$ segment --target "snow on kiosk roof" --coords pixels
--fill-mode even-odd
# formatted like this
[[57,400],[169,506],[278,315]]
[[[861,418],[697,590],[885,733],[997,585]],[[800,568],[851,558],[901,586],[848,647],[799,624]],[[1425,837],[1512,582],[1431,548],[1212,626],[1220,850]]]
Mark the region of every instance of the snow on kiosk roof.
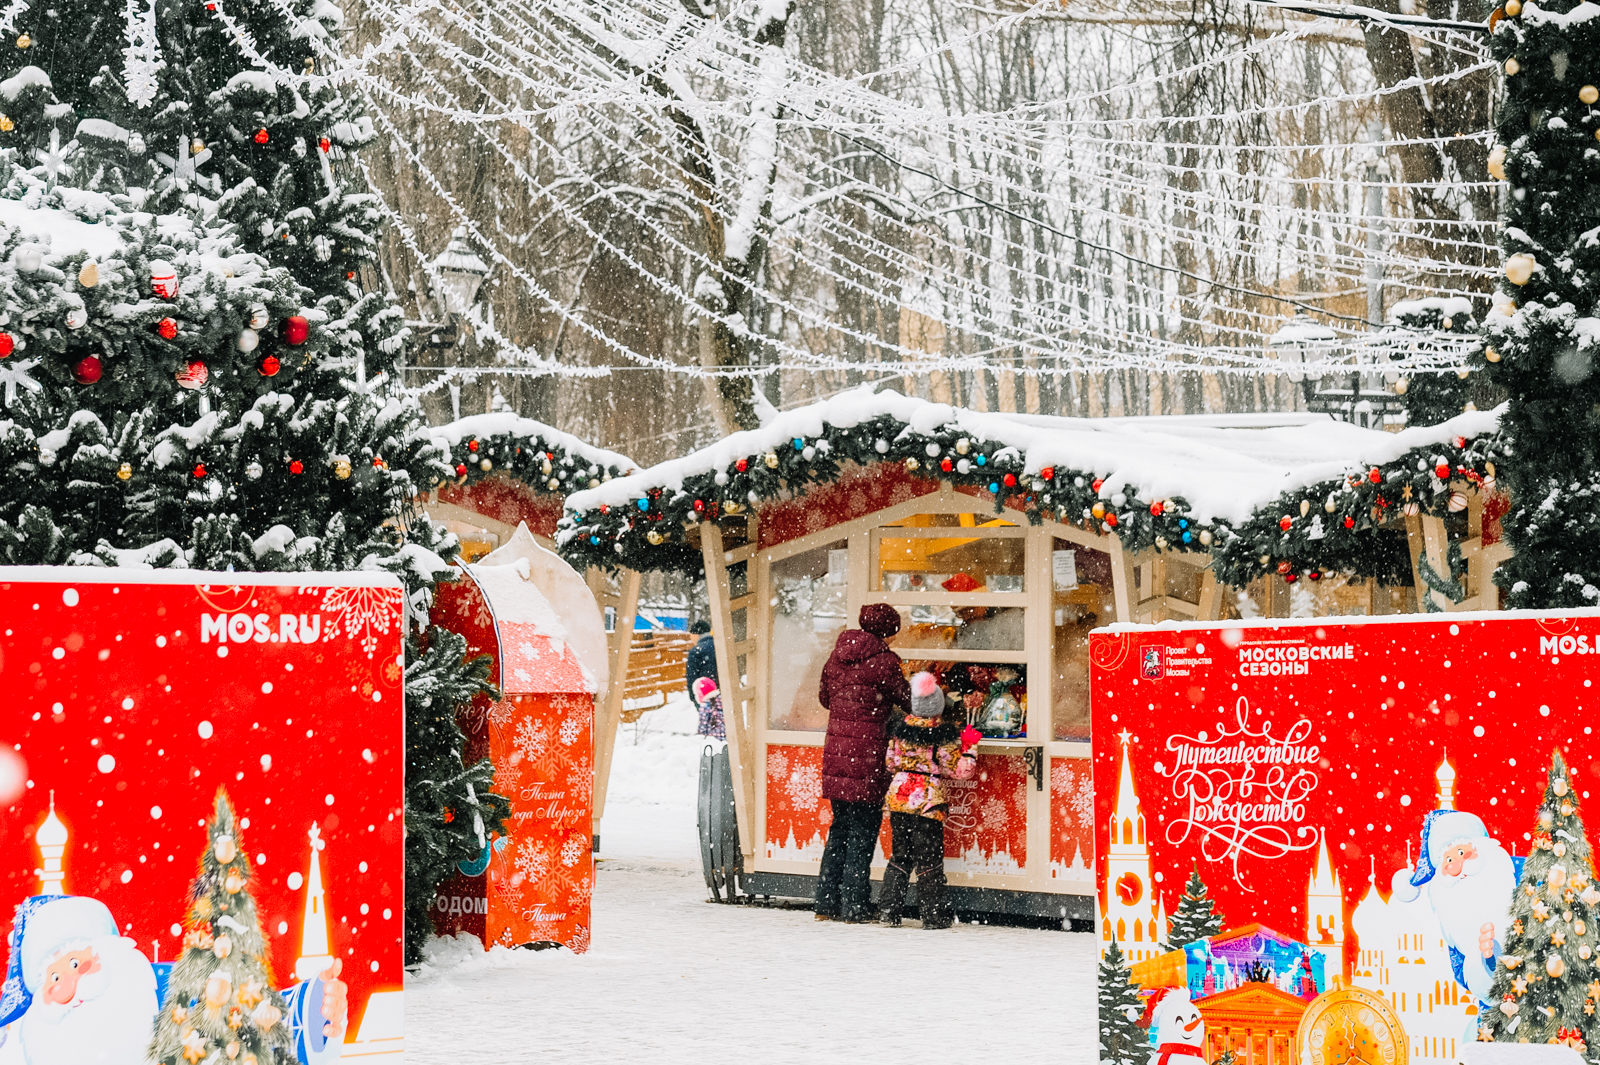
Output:
[[[705,519],[760,512],[877,464],[895,464],[902,479],[930,487],[936,480],[1038,520],[1058,521],[1116,537],[1126,547],[1222,552],[1228,583],[1243,583],[1265,571],[1258,557],[1268,554],[1274,570],[1287,545],[1267,542],[1300,525],[1298,552],[1310,562],[1348,552],[1341,540],[1385,525],[1413,500],[1420,511],[1445,511],[1450,483],[1469,472],[1480,478],[1492,454],[1498,412],[1469,412],[1438,425],[1389,433],[1312,415],[1090,419],[979,412],[865,388],[781,414],[762,428],[733,434],[697,452],[568,496],[560,541],[565,551],[597,564],[664,569],[697,569],[699,553],[682,533]],[[1324,507],[1328,499],[1343,495],[1334,509]],[[1316,507],[1301,508],[1301,493]],[[1359,474],[1365,489],[1348,483]]]

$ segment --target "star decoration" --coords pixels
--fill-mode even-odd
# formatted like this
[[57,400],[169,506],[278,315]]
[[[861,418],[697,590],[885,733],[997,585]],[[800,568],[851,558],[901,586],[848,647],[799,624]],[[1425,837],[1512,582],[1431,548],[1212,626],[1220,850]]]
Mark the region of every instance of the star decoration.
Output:
[[1600,1001],[1600,980],[1594,980],[1587,986],[1586,990],[1589,997]]
[[1514,993],[1520,996],[1526,993],[1527,987],[1527,979],[1519,977],[1513,981],[1513,987]]
[[61,144],[59,131],[52,128],[48,149],[34,149],[34,155],[44,171],[48,186],[53,188],[63,175],[70,176],[73,171],[67,160],[78,147],[76,140],[69,141],[66,145]]
[[1559,930],[1552,934],[1551,941],[1552,945],[1558,947],[1565,945],[1565,934]]
[[162,178],[163,191],[169,188],[185,193],[198,178],[198,167],[210,159],[212,153],[210,148],[205,148],[198,153],[190,153],[187,139],[180,134],[175,154],[154,153],[155,160],[170,172]]

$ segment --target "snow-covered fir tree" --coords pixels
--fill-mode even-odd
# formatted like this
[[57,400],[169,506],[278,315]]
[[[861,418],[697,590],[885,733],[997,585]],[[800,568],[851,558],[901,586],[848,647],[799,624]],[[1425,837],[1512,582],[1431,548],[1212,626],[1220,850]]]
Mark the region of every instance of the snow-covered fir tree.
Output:
[[419,494],[453,473],[414,404],[385,378],[406,337],[394,301],[363,286],[377,237],[378,215],[346,167],[368,131],[353,103],[309,73],[336,43],[337,9],[321,0],[255,0],[225,5],[160,3],[125,25],[120,3],[40,5],[28,12],[29,47],[9,49],[0,90],[0,452],[0,562],[303,571],[378,569],[404,580],[415,623],[408,651],[408,853],[431,857],[408,865],[408,940],[413,952],[426,929],[425,908],[451,861],[476,858],[507,807],[489,791],[490,765],[465,766],[453,709],[483,687],[483,671],[461,662],[461,641],[423,627],[433,586],[447,576],[456,541],[422,514]]
[[1130,968],[1114,937],[1098,966],[1098,1013],[1100,1032],[1100,1059],[1103,1065],[1145,1065],[1149,1055],[1149,1042],[1146,1032],[1138,1025],[1144,1007],[1136,986],[1131,981]]
[[1170,919],[1167,943],[1170,949],[1178,949],[1192,942],[1214,936],[1221,932],[1224,924],[1222,914],[1218,912],[1196,867],[1191,869],[1191,873],[1177,907]]
[[1517,457],[1503,472],[1512,502],[1505,526],[1513,554],[1496,576],[1508,590],[1510,608],[1600,605],[1600,553],[1594,550],[1595,529],[1600,528],[1600,242],[1594,237],[1600,226],[1600,107],[1600,18],[1592,17],[1594,5],[1571,0],[1509,1],[1491,36],[1491,52],[1504,74],[1505,95],[1497,109],[1497,145],[1489,159],[1490,173],[1505,180],[1504,280],[1488,319],[1486,357],[1491,378],[1508,393],[1509,406],[1500,425]]

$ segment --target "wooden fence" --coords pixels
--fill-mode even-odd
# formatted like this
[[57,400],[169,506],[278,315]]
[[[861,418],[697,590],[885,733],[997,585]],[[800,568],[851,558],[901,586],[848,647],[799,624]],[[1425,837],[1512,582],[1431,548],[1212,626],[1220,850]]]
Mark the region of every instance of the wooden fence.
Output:
[[626,676],[622,721],[635,722],[647,711],[663,705],[672,691],[685,690],[685,662],[688,651],[700,639],[697,635],[675,632],[646,631],[634,633]]

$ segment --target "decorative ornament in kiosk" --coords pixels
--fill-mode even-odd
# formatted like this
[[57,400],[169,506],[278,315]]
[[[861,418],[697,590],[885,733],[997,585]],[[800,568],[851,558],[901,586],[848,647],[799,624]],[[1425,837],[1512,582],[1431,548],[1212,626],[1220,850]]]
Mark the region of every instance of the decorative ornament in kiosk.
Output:
[[1023,707],[1012,694],[1012,688],[1021,679],[1016,669],[1001,667],[996,673],[994,682],[990,686],[989,693],[978,715],[976,727],[988,737],[1012,737],[1024,735],[1025,713]]

